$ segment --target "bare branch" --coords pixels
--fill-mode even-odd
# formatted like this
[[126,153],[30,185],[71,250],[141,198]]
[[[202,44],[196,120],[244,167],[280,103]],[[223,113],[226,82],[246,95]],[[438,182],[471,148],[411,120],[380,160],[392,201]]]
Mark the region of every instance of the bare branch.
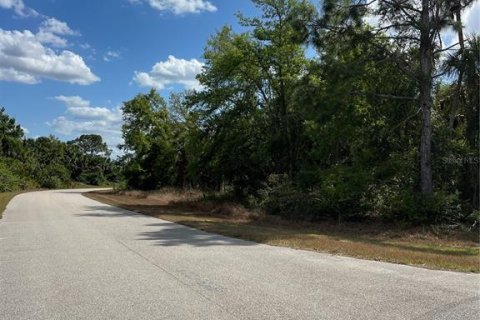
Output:
[[446,48],[440,49],[434,51],[434,54],[436,54],[446,51],[450,50],[454,47],[460,44],[459,42],[456,43]]

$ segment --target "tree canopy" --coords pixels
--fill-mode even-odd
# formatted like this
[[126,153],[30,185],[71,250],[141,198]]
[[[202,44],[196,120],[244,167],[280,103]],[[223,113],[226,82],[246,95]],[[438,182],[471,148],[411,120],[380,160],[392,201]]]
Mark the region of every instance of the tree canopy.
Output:
[[17,124],[15,119],[5,113],[5,108],[0,108],[0,192],[21,190],[39,187],[44,188],[57,188],[68,187],[74,182],[80,182],[93,185],[100,185],[108,181],[118,181],[118,168],[110,158],[111,152],[100,135],[84,135],[72,141],[63,142],[53,136],[33,138],[26,138],[20,125]]
[[[211,36],[204,49],[204,68],[197,78],[201,86],[198,90],[174,93],[167,99],[155,90],[139,94],[123,104],[123,157],[116,163],[110,159],[110,152],[100,136],[85,135],[66,143],[52,137],[25,139],[19,125],[0,110],[0,172],[5,172],[14,159],[24,159],[14,165],[12,171],[26,173],[26,180],[50,186],[73,180],[95,183],[116,178],[115,171],[120,165],[127,188],[149,190],[166,187],[197,188],[207,191],[221,191],[248,205],[260,207],[268,212],[299,220],[343,219],[381,219],[403,223],[422,223],[473,224],[479,221],[479,41],[479,34],[464,35],[461,14],[473,1],[348,0],[325,0],[320,4],[302,0],[252,0],[260,14],[251,18],[238,13],[239,31],[226,26]],[[459,42],[445,48],[440,33],[447,28],[454,28]],[[375,15],[379,23],[367,23]],[[13,181],[15,175],[4,174]],[[48,181],[52,176],[59,181]]]
[[[125,103],[123,131],[129,156],[126,174],[131,186],[148,189],[171,185],[229,191],[237,198],[262,206],[273,213],[300,219],[321,219],[329,216],[338,219],[363,219],[370,217],[416,222],[464,221],[478,216],[478,137],[478,74],[478,35],[463,37],[460,14],[473,1],[323,1],[321,8],[308,1],[290,0],[254,0],[260,14],[256,17],[246,17],[239,12],[238,19],[244,31],[235,33],[228,25],[210,38],[204,52],[205,68],[198,78],[202,88],[166,102],[153,91]],[[459,34],[459,45],[443,48],[440,34],[446,27],[453,27]],[[378,25],[370,25],[366,22],[373,13],[380,19]]]

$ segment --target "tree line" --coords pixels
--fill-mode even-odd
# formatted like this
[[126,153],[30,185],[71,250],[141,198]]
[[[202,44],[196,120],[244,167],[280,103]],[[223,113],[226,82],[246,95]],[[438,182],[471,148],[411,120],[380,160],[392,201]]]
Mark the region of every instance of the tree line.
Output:
[[[478,145],[479,129],[479,76],[480,38],[478,34],[464,35],[460,13],[474,1],[454,0],[424,1],[396,0],[370,1],[348,1],[324,0],[321,9],[308,1],[292,0],[252,0],[262,15],[254,17],[237,16],[244,32],[235,32],[228,25],[209,38],[204,54],[205,67],[198,77],[202,90],[172,94],[167,102],[155,90],[135,97],[123,105],[124,175],[129,188],[156,189],[167,186],[202,188],[206,190],[224,190],[244,202],[265,208],[268,212],[295,219],[363,219],[372,217],[412,223],[476,223],[479,213]],[[442,45],[441,32],[448,28],[456,31],[460,42],[448,47]],[[372,26],[364,21],[374,14],[381,22]]]
[[71,141],[63,142],[53,136],[33,138],[26,138],[22,129],[15,119],[7,115],[4,108],[0,108],[0,192],[16,191],[39,188],[46,188],[55,189],[69,187],[75,182],[79,182],[90,185],[102,185],[109,181],[117,181],[119,177],[119,166],[110,157],[111,152],[100,135],[83,135]]
[[[198,79],[202,89],[171,94],[166,100],[154,90],[140,94],[123,104],[123,156],[117,161],[111,161],[106,147],[90,151],[81,145],[95,136],[85,136],[65,144],[52,137],[25,140],[20,128],[14,124],[0,129],[12,138],[0,137],[1,149],[0,172],[11,172],[43,186],[56,186],[71,180],[97,183],[96,179],[117,179],[115,172],[119,170],[127,188],[153,190],[165,187],[192,188],[224,193],[250,206],[261,207],[269,213],[297,220],[318,220],[322,219],[351,220],[380,219],[405,223],[462,224],[475,225],[479,220],[479,146],[480,38],[478,34],[464,34],[461,17],[463,11],[474,2],[467,0],[378,0],[324,0],[321,6],[305,0],[253,0],[261,15],[249,18],[238,12],[238,20],[244,31],[236,32],[227,25],[209,38],[204,51],[205,66]],[[446,47],[442,42],[441,32],[449,28],[457,33],[458,42]],[[365,23],[373,17],[378,17],[379,23]]]

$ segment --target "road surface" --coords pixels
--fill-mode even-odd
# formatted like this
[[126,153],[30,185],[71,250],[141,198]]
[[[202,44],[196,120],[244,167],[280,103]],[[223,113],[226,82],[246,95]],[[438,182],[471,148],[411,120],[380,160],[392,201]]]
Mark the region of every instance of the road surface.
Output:
[[82,190],[66,190],[29,193],[16,196],[9,205],[0,224],[0,319],[133,319],[336,319],[436,319],[479,319],[479,275],[426,270],[417,268],[262,245],[206,233],[161,220],[133,213],[96,202],[81,195]]

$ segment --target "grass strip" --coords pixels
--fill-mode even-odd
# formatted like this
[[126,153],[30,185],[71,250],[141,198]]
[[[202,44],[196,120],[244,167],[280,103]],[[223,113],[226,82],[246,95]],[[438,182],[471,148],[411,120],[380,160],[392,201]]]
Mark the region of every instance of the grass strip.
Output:
[[184,207],[162,203],[156,204],[143,197],[135,197],[107,192],[92,192],[84,194],[88,197],[101,202],[205,231],[270,245],[315,251],[364,259],[416,266],[432,269],[450,270],[480,273],[480,248],[477,242],[471,240],[447,239],[437,239],[428,235],[409,234],[408,232],[394,233],[390,236],[385,236],[381,231],[377,234],[367,234],[350,229],[341,229],[329,228],[319,225],[304,225],[285,222],[274,224],[262,220],[240,219],[223,215],[215,215],[194,211],[190,211]]

